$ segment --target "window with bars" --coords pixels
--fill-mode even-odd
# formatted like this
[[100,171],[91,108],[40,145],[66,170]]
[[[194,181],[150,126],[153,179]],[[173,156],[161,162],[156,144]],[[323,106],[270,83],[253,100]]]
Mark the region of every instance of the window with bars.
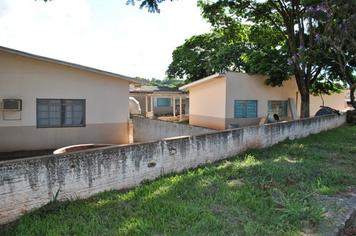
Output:
[[257,100],[235,100],[234,103],[234,118],[256,118],[257,116]]
[[268,101],[268,113],[271,114],[276,114],[280,117],[288,117],[288,103],[287,99],[286,101],[281,100],[283,101],[274,100],[276,101]]
[[37,127],[40,128],[63,127],[81,127],[85,126],[85,99],[37,99]]

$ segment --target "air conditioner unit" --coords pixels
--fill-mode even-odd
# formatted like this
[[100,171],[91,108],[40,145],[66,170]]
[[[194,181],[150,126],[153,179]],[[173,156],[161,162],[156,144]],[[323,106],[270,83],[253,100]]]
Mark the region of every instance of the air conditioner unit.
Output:
[[22,100],[20,99],[3,99],[3,107],[2,105],[3,110],[20,111],[22,110]]

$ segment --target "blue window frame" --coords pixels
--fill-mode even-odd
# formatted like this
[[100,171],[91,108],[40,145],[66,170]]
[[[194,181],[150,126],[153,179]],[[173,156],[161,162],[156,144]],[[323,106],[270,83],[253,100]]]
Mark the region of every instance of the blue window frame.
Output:
[[287,99],[286,101],[281,100],[283,101],[274,100],[276,101],[268,101],[268,113],[271,114],[276,114],[280,117],[287,117],[288,115],[288,103]]
[[157,98],[157,107],[170,107],[171,105],[171,99],[169,98]]
[[234,118],[256,118],[257,116],[257,100],[235,100],[234,103]]

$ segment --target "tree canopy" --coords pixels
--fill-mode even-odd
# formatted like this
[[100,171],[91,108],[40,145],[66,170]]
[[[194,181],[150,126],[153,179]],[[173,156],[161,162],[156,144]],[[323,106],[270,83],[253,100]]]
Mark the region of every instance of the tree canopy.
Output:
[[[278,55],[286,55],[288,65],[296,80],[301,97],[301,117],[309,117],[309,92],[312,83],[318,79],[323,66],[315,60],[315,56],[314,51],[319,47],[316,43],[316,37],[315,30],[319,25],[308,13],[307,8],[315,5],[315,3],[298,0],[268,0],[264,1],[252,0],[242,0],[238,1],[224,0],[219,0],[213,3],[207,0],[200,0],[199,4],[202,9],[204,17],[215,27],[228,27],[236,22],[249,21],[257,27],[271,26],[276,34],[283,39],[279,42],[275,42],[268,47],[263,46],[258,50],[256,50],[255,60],[251,60],[251,62],[258,62],[252,67],[261,73],[269,75],[271,66],[275,68],[273,74],[277,74],[271,81],[275,80],[280,81],[287,78],[283,72],[288,68]],[[275,61],[271,52],[278,57]],[[278,72],[281,72],[278,77]]]
[[276,34],[272,27],[266,25],[260,26],[252,25],[242,25],[236,22],[233,27],[216,29],[210,33],[194,36],[186,40],[184,44],[176,48],[173,53],[173,60],[167,71],[167,75],[171,78],[180,78],[189,81],[194,81],[213,74],[228,71],[232,71],[254,73],[261,73],[269,75],[269,79],[265,83],[275,86],[280,86],[284,80],[288,79],[291,72],[291,68],[288,64],[288,59],[285,45],[283,39]]
[[[309,95],[311,91],[314,95],[327,94],[341,90],[340,77],[330,76],[330,66],[323,53],[325,45],[320,43],[320,30],[325,28],[323,22],[313,14],[319,14],[322,9],[319,3],[305,3],[284,1],[274,1],[270,0],[265,2],[248,0],[242,1],[217,1],[213,3],[209,1],[200,0],[198,5],[202,8],[203,16],[213,25],[213,32],[205,34],[194,36],[187,40],[173,52],[173,61],[170,65],[167,72],[168,76],[172,78],[181,78],[191,81],[197,80],[217,72],[229,71],[241,71],[268,75],[267,84],[274,86],[279,86],[292,75],[296,78],[299,90],[302,96],[302,116],[307,117],[309,113]],[[298,17],[292,14],[301,14]]]
[[[135,2],[140,2],[140,8],[146,8],[149,12],[154,13],[160,13],[159,4],[165,1],[166,0],[127,0],[127,4],[135,5]],[[169,0],[172,1],[174,0]]]
[[247,37],[248,27],[240,25],[234,28],[234,32],[228,31],[213,31],[209,33],[194,36],[186,40],[184,44],[176,48],[172,54],[173,60],[167,71],[167,75],[171,78],[177,78],[186,79],[186,81],[194,81],[212,74],[229,70],[236,71],[244,71],[245,67],[245,64],[243,60],[243,55],[248,49]]
[[317,37],[318,35],[318,43],[322,46],[318,56],[323,60],[326,65],[326,75],[329,80],[340,81],[344,82],[349,86],[351,103],[356,110],[355,94],[356,86],[356,1],[354,0],[349,1],[337,0],[324,0],[319,2],[318,8],[314,7],[308,9],[314,19],[322,23],[322,27],[318,28]]
[[[204,18],[212,24],[214,30],[210,33],[194,36],[187,40],[173,52],[173,61],[166,72],[170,77],[183,78],[192,81],[206,76],[212,73],[227,70],[234,70],[265,74],[270,76],[266,83],[275,86],[294,75],[301,97],[301,117],[309,117],[309,97],[310,91],[328,92],[338,88],[337,81],[343,81],[350,87],[353,104],[355,108],[354,95],[356,88],[355,56],[356,0],[238,0],[197,0]],[[166,0],[127,0],[127,4],[140,3],[140,8],[147,8],[149,12],[160,13],[159,4]],[[248,37],[241,40],[236,40],[240,35],[236,28],[241,30],[243,24],[248,24]]]

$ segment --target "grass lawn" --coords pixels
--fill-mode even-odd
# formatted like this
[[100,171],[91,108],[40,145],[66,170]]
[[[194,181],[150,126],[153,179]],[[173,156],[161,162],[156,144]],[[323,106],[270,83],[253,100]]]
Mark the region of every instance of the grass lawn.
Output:
[[178,174],[167,176],[125,192],[112,191],[99,194],[89,199],[64,202],[55,202],[22,217],[19,221],[0,230],[0,235],[299,235],[303,228],[315,226],[323,217],[323,207],[314,201],[316,194],[332,194],[344,190],[350,186],[356,186],[356,126],[340,128],[292,141],[286,141],[270,148],[259,150],[252,150],[228,160]]

